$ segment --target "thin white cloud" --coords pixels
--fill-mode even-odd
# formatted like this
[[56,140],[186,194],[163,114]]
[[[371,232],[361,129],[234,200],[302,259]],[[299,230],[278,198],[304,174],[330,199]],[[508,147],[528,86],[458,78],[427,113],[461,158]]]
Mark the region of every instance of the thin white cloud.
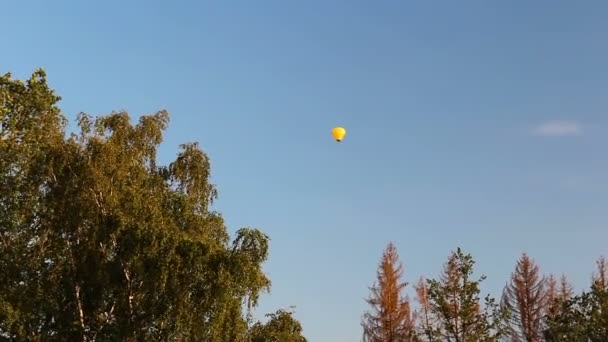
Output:
[[540,124],[535,130],[535,135],[546,136],[575,136],[583,134],[583,129],[581,124],[577,122],[573,121],[549,121]]

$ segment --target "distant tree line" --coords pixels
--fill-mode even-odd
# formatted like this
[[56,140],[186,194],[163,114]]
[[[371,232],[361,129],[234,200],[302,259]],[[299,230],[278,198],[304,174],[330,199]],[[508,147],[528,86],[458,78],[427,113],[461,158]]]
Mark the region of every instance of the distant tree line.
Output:
[[13,79],[10,74],[0,75],[0,340],[13,341],[186,341],[303,342],[302,328],[290,311],[281,310],[268,315],[266,322],[254,321],[251,314],[261,293],[270,289],[271,282],[261,269],[268,255],[269,238],[258,229],[242,228],[230,237],[221,214],[210,208],[218,193],[210,181],[210,161],[196,143],[183,144],[174,161],[166,165],[158,165],[156,155],[169,119],[166,111],[143,117],[133,126],[127,113],[119,112],[95,118],[82,113],[78,118],[79,133],[66,134],[66,120],[56,105],[60,99],[47,84],[45,71],[39,69],[25,81]]
[[485,297],[482,304],[479,286],[485,277],[474,278],[473,273],[474,260],[471,255],[458,248],[450,254],[439,279],[421,279],[413,286],[418,297],[416,306],[401,291],[410,284],[403,280],[404,269],[394,244],[389,243],[381,259],[375,284],[370,288],[370,295],[367,301],[371,308],[362,317],[363,340],[367,342],[401,342],[418,341],[433,342],[437,341],[462,342],[492,341],[527,342],[604,342],[608,341],[608,263],[605,257],[598,258],[596,272],[592,275],[590,288],[576,295],[564,274],[557,280],[554,275],[542,275],[536,262],[525,253],[520,257],[499,301],[489,295]]

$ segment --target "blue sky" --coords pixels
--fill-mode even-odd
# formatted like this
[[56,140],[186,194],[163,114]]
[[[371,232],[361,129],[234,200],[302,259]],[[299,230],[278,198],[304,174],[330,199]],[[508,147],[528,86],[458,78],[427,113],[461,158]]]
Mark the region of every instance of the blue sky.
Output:
[[[293,304],[311,342],[348,342],[360,340],[359,322],[382,250],[389,241],[395,241],[404,262],[408,280],[437,275],[450,251],[459,246],[474,255],[478,273],[489,276],[482,289],[498,295],[521,252],[528,252],[546,272],[567,273],[577,290],[587,286],[597,256],[608,253],[608,159],[605,152],[608,145],[608,20],[607,1],[383,1],[373,2],[353,1],[166,1],[163,5],[141,1],[21,1],[5,1],[0,12],[0,72],[12,71],[16,77],[26,77],[37,67],[45,67],[51,83],[63,98],[60,106],[71,119],[80,111],[96,115],[127,109],[133,117],[163,109],[171,111],[171,122],[159,155],[165,163],[174,157],[179,143],[197,140],[212,159],[213,179],[221,191],[217,207],[225,216],[231,232],[242,226],[257,226],[271,237],[271,253],[266,269],[273,281],[272,293],[262,299],[260,314]],[[349,129],[345,142],[338,144],[331,139],[330,129],[337,124]]]

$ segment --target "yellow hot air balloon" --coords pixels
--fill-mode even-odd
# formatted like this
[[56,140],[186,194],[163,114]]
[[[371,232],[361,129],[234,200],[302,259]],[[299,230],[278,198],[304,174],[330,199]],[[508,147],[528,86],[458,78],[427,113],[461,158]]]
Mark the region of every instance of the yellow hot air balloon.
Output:
[[346,132],[345,128],[341,127],[336,127],[332,129],[332,134],[333,136],[337,142],[341,142],[344,138],[346,134]]

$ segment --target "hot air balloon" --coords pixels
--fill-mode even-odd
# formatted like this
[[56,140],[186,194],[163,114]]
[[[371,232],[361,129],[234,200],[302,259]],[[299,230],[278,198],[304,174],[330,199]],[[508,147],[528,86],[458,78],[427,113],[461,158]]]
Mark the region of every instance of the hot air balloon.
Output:
[[341,142],[344,138],[346,134],[346,132],[345,128],[341,127],[336,127],[332,129],[332,134],[333,136],[337,142]]

